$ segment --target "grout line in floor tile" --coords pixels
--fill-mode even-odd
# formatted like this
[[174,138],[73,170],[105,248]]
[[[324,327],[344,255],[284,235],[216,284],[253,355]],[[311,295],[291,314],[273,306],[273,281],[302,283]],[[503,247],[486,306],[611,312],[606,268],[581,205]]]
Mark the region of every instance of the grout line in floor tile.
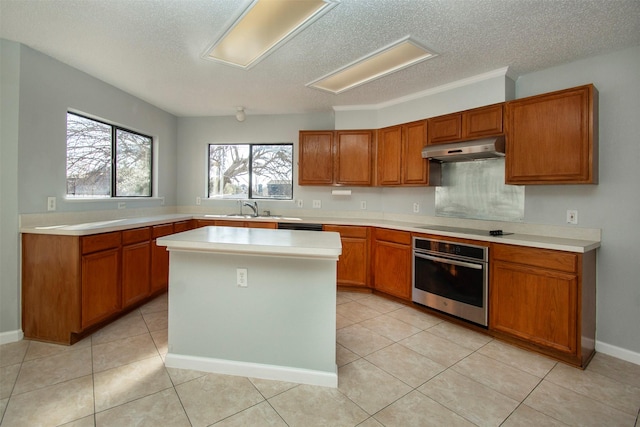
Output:
[[93,415],[92,413],[93,421],[93,425],[97,427],[96,410],[96,402],[95,379],[95,370],[93,352],[94,352],[93,341],[93,335],[87,338],[90,340],[91,356],[92,387],[93,405]]
[[[418,389],[449,370],[476,353],[500,363],[504,363],[506,367],[509,366],[522,372],[529,373],[519,367],[510,365],[494,357],[480,353],[480,350],[490,344],[494,339],[486,343],[475,349],[470,353],[454,363],[436,374],[416,387],[409,385],[394,375],[383,368],[368,360],[367,357],[374,353],[385,349],[396,344],[408,348],[399,342],[378,333],[379,335],[389,339],[391,343],[364,356],[354,353],[357,358],[338,368],[342,368],[355,362],[363,359],[370,363],[377,368],[399,381],[408,386],[410,390],[373,414],[370,414],[359,405],[347,396],[343,391],[336,389],[345,397],[359,408],[369,415],[366,419],[361,422],[360,424],[372,419],[381,424],[375,417],[379,413],[400,400],[404,398],[409,394],[416,391],[427,398],[433,401],[437,404],[453,412],[467,420],[462,414],[450,409],[422,393]],[[559,362],[555,362],[551,367],[541,378],[535,375],[538,379],[536,384],[527,394],[524,398],[515,400],[519,400],[518,405],[499,423],[502,424],[512,416],[517,410],[523,406],[530,395],[540,387]],[[365,304],[358,301],[365,297],[353,299],[343,295],[344,299],[349,299],[345,303],[355,302],[368,309],[378,312],[377,315],[369,319],[365,319],[355,322],[348,326],[358,325],[372,332],[376,333],[378,332],[360,324],[369,320],[374,319],[380,316],[385,316],[405,308],[406,307],[398,307],[387,312],[381,312]],[[95,386],[95,376],[96,374],[94,364],[94,345],[104,344],[113,341],[107,341],[104,343],[94,344],[92,335],[88,339],[90,340],[89,345],[91,348],[91,366],[92,384],[93,406],[93,421],[95,426],[97,421]],[[172,387],[177,396],[183,411],[190,423],[191,421],[181,398],[176,389],[177,386],[169,373],[165,365],[164,367],[165,371],[171,382],[171,386],[157,392],[134,399],[105,410],[109,410],[144,398],[168,390]],[[1,424],[13,397],[13,391],[16,385],[21,371],[25,362],[25,359],[31,345],[30,340],[20,362],[20,368],[17,375],[8,398],[2,418],[0,418],[0,424]],[[252,384],[264,399],[285,424],[289,425],[284,418],[275,408],[269,400],[299,386],[298,384],[292,388],[279,392],[268,398],[267,399],[252,381]],[[157,343],[153,338],[152,332],[140,308],[137,308],[138,312],[145,324],[147,331],[156,349],[157,357],[163,358]],[[428,332],[432,334],[429,330],[445,321],[443,320],[424,329],[403,320],[393,318],[419,330],[420,331],[403,338],[404,339],[414,336],[423,332]],[[474,382],[491,389],[501,395],[508,397],[501,392],[493,388],[462,373],[457,373]],[[589,399],[594,400],[592,397],[571,389],[565,387],[561,384],[552,383],[564,389]],[[261,403],[259,402],[233,414],[224,419],[228,419]],[[546,413],[538,409],[533,410],[555,419],[552,415]],[[598,372],[593,373],[610,379],[615,380],[609,376]],[[640,418],[640,407],[636,416],[636,427]],[[439,335],[438,337],[456,344],[457,343]],[[125,338],[131,338],[143,334],[136,334]],[[110,369],[114,369],[131,364],[128,363],[115,368]],[[56,384],[61,384],[67,382],[66,380]],[[427,356],[422,355],[422,356],[434,361]],[[345,346],[346,349],[352,352],[352,350]],[[603,403],[605,405],[612,408],[609,404]],[[146,313],[147,314],[155,313],[155,311]],[[215,423],[222,421],[223,420],[219,420]],[[161,312],[161,309],[156,312]],[[50,356],[42,356],[45,357],[52,357]]]
[[193,426],[193,422],[186,409],[183,402],[182,398],[178,392],[178,391],[175,384],[173,380],[169,374],[167,367],[165,365],[165,370],[171,381],[174,391],[175,392],[181,407],[185,415],[191,426]]

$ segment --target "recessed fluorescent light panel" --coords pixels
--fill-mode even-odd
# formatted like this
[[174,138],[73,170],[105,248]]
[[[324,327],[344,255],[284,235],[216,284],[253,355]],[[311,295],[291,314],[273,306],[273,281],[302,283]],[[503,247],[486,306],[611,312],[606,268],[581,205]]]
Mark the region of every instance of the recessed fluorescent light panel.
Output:
[[423,61],[438,56],[411,39],[407,37],[390,45],[323,77],[308,84],[306,86],[338,94]]
[[205,53],[204,58],[219,61],[226,64],[248,69],[254,65],[339,3],[337,0],[254,0],[240,16],[214,45]]

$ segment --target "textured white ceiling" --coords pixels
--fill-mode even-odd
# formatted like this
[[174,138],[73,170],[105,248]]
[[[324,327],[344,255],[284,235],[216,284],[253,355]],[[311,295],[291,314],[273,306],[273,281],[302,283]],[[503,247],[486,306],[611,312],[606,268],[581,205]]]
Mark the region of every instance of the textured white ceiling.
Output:
[[[85,72],[178,116],[233,115],[237,105],[245,106],[248,115],[328,111],[335,106],[378,104],[455,81],[508,66],[512,77],[590,56],[640,45],[640,0],[341,0],[339,5],[253,68],[247,71],[202,59],[205,51],[248,4],[246,0],[0,0],[0,37],[22,43]],[[408,35],[438,53],[438,57],[338,95],[329,94],[304,86],[309,82]]]

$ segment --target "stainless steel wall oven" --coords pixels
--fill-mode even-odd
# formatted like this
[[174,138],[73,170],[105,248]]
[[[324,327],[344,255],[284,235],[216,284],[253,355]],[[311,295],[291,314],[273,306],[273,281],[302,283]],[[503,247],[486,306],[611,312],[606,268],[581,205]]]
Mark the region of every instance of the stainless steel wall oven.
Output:
[[488,248],[474,245],[413,237],[413,278],[412,301],[487,327],[488,275]]

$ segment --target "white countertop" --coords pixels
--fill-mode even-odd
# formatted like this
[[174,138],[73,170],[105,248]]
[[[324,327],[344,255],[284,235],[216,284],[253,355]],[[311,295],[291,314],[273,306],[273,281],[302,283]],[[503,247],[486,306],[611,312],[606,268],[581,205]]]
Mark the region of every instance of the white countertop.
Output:
[[129,218],[115,219],[75,224],[64,224],[44,226],[20,227],[20,233],[61,235],[80,236],[110,232],[155,225],[192,219],[194,215],[176,214],[168,214],[166,215],[159,215]]
[[163,237],[157,239],[157,245],[166,246],[169,251],[187,251],[255,255],[282,256],[290,258],[305,258],[337,260],[341,252],[341,242],[339,233],[310,231],[267,229],[215,226],[207,226]]
[[419,233],[476,240],[482,242],[491,242],[546,249],[583,253],[596,249],[600,247],[600,241],[538,235],[534,233],[522,233],[518,232],[509,235],[499,236],[481,235],[437,230],[438,226],[433,224],[430,230],[430,225],[404,221],[398,221],[378,219],[340,218],[323,218],[319,217],[291,218],[287,217],[235,218],[216,215],[171,214],[119,219],[64,225],[21,227],[20,233],[82,236],[115,231],[191,219],[222,219],[230,221],[292,222],[297,223],[317,223],[329,225],[349,225],[387,228],[415,233]]

